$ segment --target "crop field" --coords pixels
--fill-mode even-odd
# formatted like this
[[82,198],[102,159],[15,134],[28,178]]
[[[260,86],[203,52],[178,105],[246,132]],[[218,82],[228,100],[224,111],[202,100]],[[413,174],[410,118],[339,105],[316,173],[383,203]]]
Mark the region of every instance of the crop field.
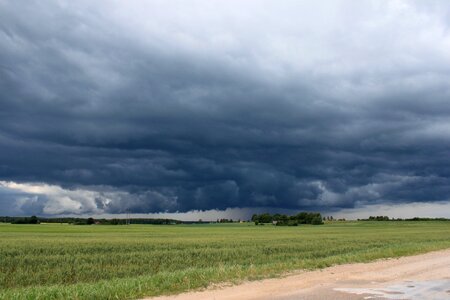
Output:
[[249,224],[176,225],[82,226],[55,224],[25,225],[0,224],[0,299],[136,299],[140,297],[175,293],[204,287],[218,282],[237,282],[247,279],[251,280],[275,276],[298,269],[314,269],[342,263],[371,261],[380,258],[402,256],[450,247],[450,222],[403,222],[336,222],[319,226],[305,225],[296,227],[256,226]]

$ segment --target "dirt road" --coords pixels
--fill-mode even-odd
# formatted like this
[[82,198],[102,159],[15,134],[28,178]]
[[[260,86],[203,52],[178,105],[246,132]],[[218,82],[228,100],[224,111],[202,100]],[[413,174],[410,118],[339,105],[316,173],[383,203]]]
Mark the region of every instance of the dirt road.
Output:
[[244,299],[276,299],[280,300],[303,299],[313,300],[324,299],[437,299],[450,299],[450,249],[414,256],[383,260],[365,264],[350,264],[336,266],[317,271],[303,272],[282,278],[243,283],[239,285],[205,290],[205,291],[185,293],[176,296],[148,298],[154,300],[185,300],[189,299],[202,300],[210,299],[219,300]]

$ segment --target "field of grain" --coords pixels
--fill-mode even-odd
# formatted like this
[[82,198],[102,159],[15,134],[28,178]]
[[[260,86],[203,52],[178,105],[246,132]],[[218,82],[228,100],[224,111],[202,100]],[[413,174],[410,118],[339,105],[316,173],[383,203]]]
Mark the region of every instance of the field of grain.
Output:
[[80,226],[57,224],[23,225],[0,224],[0,299],[135,299],[139,297],[175,293],[207,286],[212,283],[226,282],[237,282],[244,279],[256,279],[274,276],[297,269],[312,269],[350,262],[365,262],[380,258],[413,254],[450,247],[450,222],[339,222],[317,226],[306,225],[295,227],[255,226],[251,224],[172,225]]

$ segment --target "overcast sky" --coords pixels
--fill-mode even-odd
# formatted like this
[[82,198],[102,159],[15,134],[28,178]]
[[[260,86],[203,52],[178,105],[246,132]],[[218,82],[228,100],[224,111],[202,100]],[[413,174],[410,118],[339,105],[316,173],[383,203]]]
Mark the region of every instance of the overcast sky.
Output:
[[384,211],[397,207],[397,217],[403,212],[450,217],[450,190],[450,6],[448,1],[229,1],[14,1],[0,0],[0,215],[99,215],[191,212],[193,216],[216,217],[218,213],[239,217],[256,210],[287,211],[311,210],[336,213]]

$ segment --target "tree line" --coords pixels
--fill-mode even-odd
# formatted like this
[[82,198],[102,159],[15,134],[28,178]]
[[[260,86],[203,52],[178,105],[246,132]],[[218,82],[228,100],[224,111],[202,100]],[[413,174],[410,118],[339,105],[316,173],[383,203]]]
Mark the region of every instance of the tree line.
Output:
[[115,218],[111,219],[107,219],[103,218],[99,219],[89,218],[62,217],[50,218],[32,216],[30,217],[16,217],[2,216],[0,218],[0,222],[16,224],[28,224],[51,223],[66,223],[76,225],[91,225],[95,224],[104,225],[126,225],[131,223],[136,224],[148,224],[161,225],[180,224],[184,222],[172,219],[162,219],[144,218],[122,219]]
[[450,219],[446,218],[431,218],[423,217],[403,218],[390,218],[387,216],[369,216],[369,218],[363,219],[356,219],[359,221],[450,221]]
[[321,214],[316,212],[301,212],[297,214],[290,216],[283,214],[274,214],[272,215],[268,213],[259,214],[255,214],[252,216],[252,220],[255,224],[255,225],[271,223],[278,226],[298,226],[299,224],[303,224],[320,225],[324,224],[322,218]]
[[[147,218],[118,219],[120,218],[107,219],[103,218],[99,219],[89,218],[61,217],[50,218],[33,216],[29,217],[18,217],[0,216],[0,222],[16,224],[28,224],[51,223],[66,223],[76,225],[91,225],[95,224],[102,225],[114,225],[141,224],[166,225],[183,224],[206,224],[215,222],[197,220],[199,221],[182,221],[173,219]],[[271,214],[267,213],[259,214],[254,214],[251,219],[256,225],[271,224],[279,226],[295,226],[303,224],[321,225],[325,220],[330,221],[334,221],[334,217],[322,217],[320,213],[310,212],[302,212],[295,215],[290,216],[283,214]],[[370,216],[369,218],[363,219],[358,219],[358,221],[450,221],[448,218],[425,218],[421,217],[407,218],[390,218],[387,216]],[[240,222],[240,220],[236,221],[229,219],[217,219],[216,223],[229,223]],[[340,219],[337,221],[345,221],[345,219]]]

